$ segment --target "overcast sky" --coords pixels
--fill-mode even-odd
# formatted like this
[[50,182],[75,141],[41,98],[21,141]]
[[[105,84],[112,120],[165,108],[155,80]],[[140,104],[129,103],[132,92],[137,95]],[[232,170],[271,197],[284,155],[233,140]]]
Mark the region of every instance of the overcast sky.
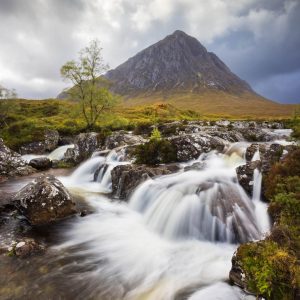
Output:
[[43,98],[54,97],[69,84],[60,79],[59,68],[68,60],[76,58],[78,51],[85,46],[93,39],[100,39],[104,58],[112,69],[146,47],[179,29],[195,37],[210,51],[214,52],[239,76],[249,82],[257,92],[271,99],[288,103],[300,103],[300,0],[125,0],[0,0],[0,17],[1,21],[0,34],[0,84],[6,87],[16,89],[20,97],[33,98]]

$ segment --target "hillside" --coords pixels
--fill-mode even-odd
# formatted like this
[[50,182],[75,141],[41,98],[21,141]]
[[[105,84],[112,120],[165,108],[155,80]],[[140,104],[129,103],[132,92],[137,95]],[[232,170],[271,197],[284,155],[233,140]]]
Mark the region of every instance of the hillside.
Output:
[[123,96],[125,106],[149,105],[155,103],[169,103],[181,109],[189,109],[205,115],[231,116],[238,117],[290,117],[295,109],[296,105],[282,105],[264,98],[257,94],[248,83],[238,77],[213,53],[208,51],[198,40],[179,30],[140,52],[113,70],[108,71],[105,77],[113,83],[112,88],[113,92]]

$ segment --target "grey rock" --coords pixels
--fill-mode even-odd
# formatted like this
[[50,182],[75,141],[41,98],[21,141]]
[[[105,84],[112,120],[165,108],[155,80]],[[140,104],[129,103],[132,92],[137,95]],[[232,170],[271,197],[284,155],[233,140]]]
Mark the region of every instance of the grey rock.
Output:
[[30,224],[35,225],[44,225],[67,217],[76,213],[75,204],[67,190],[58,179],[51,175],[47,176],[43,175],[38,177],[24,187],[14,195],[13,200],[18,210],[26,217]]
[[244,189],[248,194],[252,196],[253,192],[253,180],[254,170],[257,169],[260,171],[261,171],[261,165],[262,165],[260,161],[251,161],[249,162],[248,162],[244,165],[237,167],[236,170],[238,181],[239,183]]
[[58,147],[59,137],[60,139],[59,134],[57,130],[46,130],[45,133],[45,141],[44,143],[46,152],[47,151],[52,151]]
[[105,143],[104,145],[105,149],[112,149],[123,146],[130,146],[143,143],[146,141],[143,137],[139,135],[135,135],[128,133],[124,131],[118,131],[120,132],[116,132],[106,138]]
[[30,159],[29,165],[34,168],[38,170],[46,170],[52,167],[52,162],[49,158],[45,157],[37,157],[39,158],[35,158],[31,160]]
[[177,157],[178,161],[183,162],[198,158],[200,154],[209,152],[213,150],[217,150],[221,152],[224,150],[226,143],[224,140],[218,137],[214,137],[204,133],[194,134],[178,136],[168,139],[176,148],[177,152]]
[[10,149],[4,144],[3,139],[0,138],[0,177],[2,176],[6,177],[23,176],[31,174],[35,172],[36,172],[36,170],[27,164],[21,157],[21,155],[15,152]]
[[177,170],[176,166],[172,165],[170,167],[166,166],[150,167],[143,165],[119,165],[114,168],[111,172],[112,180],[112,190],[113,196],[123,200],[126,199],[127,201],[129,197],[138,185],[150,178],[161,175],[171,174]]
[[45,143],[41,141],[36,141],[38,142],[32,142],[24,145],[20,147],[19,151],[22,155],[29,154],[44,154],[46,150],[45,149]]

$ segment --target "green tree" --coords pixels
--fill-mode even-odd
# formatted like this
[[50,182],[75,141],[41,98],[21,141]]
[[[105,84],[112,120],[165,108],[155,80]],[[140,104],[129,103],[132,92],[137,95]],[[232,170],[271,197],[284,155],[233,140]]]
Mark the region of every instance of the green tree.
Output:
[[17,94],[15,90],[16,89],[7,89],[0,85],[0,128],[7,126],[7,121],[9,114],[12,110],[16,103],[10,100],[15,99],[17,98]]
[[81,111],[86,122],[88,129],[93,129],[101,114],[110,109],[115,104],[116,100],[114,96],[108,91],[109,83],[101,75],[108,69],[108,65],[105,64],[101,53],[102,49],[97,40],[93,40],[90,44],[79,52],[79,57],[78,61],[69,61],[61,67],[61,74],[63,78],[72,82],[73,86],[68,92],[72,99],[79,100]]

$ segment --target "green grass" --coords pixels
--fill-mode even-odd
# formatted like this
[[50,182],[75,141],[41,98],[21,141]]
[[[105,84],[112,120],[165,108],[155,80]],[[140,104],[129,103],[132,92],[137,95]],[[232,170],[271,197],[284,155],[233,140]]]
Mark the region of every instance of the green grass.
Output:
[[[182,98],[177,95],[172,101],[167,101],[154,104],[155,97],[149,102],[141,100],[137,102],[138,106],[132,106],[135,100],[125,101],[104,114],[99,119],[93,130],[100,131],[106,130],[111,131],[120,129],[142,131],[143,127],[147,129],[150,125],[179,120],[217,120],[223,118],[243,120],[244,119],[264,119],[260,113],[255,117],[251,117],[250,112],[247,106],[236,110],[227,103],[228,101],[232,104],[232,100],[228,100],[228,95],[224,95],[221,106],[217,103],[211,94],[211,101],[204,98],[195,104],[195,101],[187,96]],[[19,99],[17,100],[0,101],[0,116],[3,111],[0,121],[0,136],[4,139],[8,146],[17,149],[22,145],[34,141],[38,141],[43,139],[45,129],[57,129],[61,135],[75,135],[86,130],[86,124],[81,114],[79,105],[75,101],[53,99],[43,100],[25,100]],[[297,129],[299,135],[299,123],[288,121]],[[247,114],[240,114],[242,108]],[[281,117],[277,115],[276,119],[284,118],[282,113]],[[214,107],[214,115],[212,112],[212,107]],[[292,107],[287,107],[290,111]],[[268,112],[265,107],[265,112]],[[268,116],[271,118],[272,114]]]

